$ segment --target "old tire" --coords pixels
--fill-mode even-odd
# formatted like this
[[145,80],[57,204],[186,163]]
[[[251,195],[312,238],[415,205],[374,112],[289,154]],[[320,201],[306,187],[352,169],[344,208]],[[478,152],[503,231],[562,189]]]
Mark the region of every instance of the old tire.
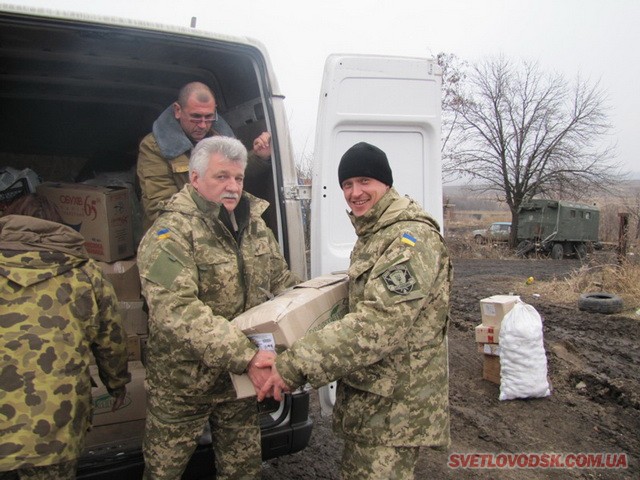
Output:
[[603,292],[594,292],[592,293],[584,293],[580,295],[578,302],[579,310],[597,313],[608,314],[617,313],[623,310],[624,304],[622,298],[614,294]]
[[551,258],[555,260],[559,260],[563,258],[564,256],[564,248],[562,244],[560,243],[556,243],[552,245],[551,254]]
[[574,246],[574,248],[576,255],[578,259],[583,260],[587,255],[587,246],[583,243],[579,243]]

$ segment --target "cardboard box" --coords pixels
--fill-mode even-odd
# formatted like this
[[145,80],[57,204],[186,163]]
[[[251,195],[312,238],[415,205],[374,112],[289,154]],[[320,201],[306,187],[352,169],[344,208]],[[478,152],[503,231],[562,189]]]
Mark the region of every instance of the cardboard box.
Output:
[[475,341],[478,343],[486,343],[495,344],[499,343],[499,336],[500,326],[489,326],[482,324],[475,327]]
[[483,379],[487,380],[493,383],[500,385],[500,357],[492,355],[483,355]]
[[118,309],[121,315],[123,326],[128,335],[144,335],[148,334],[148,316],[144,308],[144,300],[138,300],[136,301],[122,301],[118,302]]
[[491,343],[479,343],[477,344],[478,348],[478,352],[487,355],[499,356],[500,354],[500,348],[499,344]]
[[122,301],[131,300],[141,300],[141,284],[136,259],[134,258],[127,260],[122,260],[111,263],[99,262],[104,276],[108,279],[115,289],[118,300]]
[[505,315],[512,309],[516,302],[521,297],[513,295],[494,295],[480,300],[480,304],[482,319],[482,324],[489,326],[499,326]]
[[96,426],[113,424],[146,418],[146,394],[144,386],[145,374],[145,369],[140,361],[129,362],[129,370],[131,374],[131,382],[126,385],[127,389],[125,401],[122,407],[114,412],[111,412],[113,402],[113,398],[109,394],[99,378],[97,366],[90,366],[90,373],[97,387],[92,388],[93,410],[92,426]]
[[132,226],[131,207],[128,187],[107,187],[77,183],[67,183],[47,182],[37,186],[37,193],[46,197],[56,206],[64,222],[78,231],[85,239],[85,247],[92,258],[107,262],[112,262],[134,255]]
[[141,346],[140,339],[138,335],[128,335],[127,339],[127,343],[128,361],[132,362],[133,361],[141,361]]
[[[319,329],[328,323],[341,318],[348,312],[348,284],[346,274],[321,276],[300,284],[292,289],[264,303],[245,312],[231,321],[249,337],[254,336],[254,341],[273,344],[277,351],[283,351],[308,332]],[[247,376],[230,374],[239,399],[240,398],[255,395],[254,388]]]

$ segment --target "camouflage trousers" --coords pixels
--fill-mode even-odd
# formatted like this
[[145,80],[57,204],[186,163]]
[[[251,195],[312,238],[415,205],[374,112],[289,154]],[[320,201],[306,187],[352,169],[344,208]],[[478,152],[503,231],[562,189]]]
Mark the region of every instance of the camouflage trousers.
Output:
[[341,480],[414,480],[414,472],[419,452],[419,447],[393,447],[377,445],[364,445],[346,439],[341,464]]
[[6,472],[0,472],[0,480],[76,480],[77,461],[67,462],[38,467],[28,467]]
[[208,412],[169,418],[166,413],[156,411],[153,407],[148,407],[143,444],[143,452],[145,463],[144,480],[180,480],[208,420],[211,428],[212,442],[215,455],[216,480],[252,480],[259,479],[261,475],[261,451],[260,430],[255,396],[250,398],[214,404]]

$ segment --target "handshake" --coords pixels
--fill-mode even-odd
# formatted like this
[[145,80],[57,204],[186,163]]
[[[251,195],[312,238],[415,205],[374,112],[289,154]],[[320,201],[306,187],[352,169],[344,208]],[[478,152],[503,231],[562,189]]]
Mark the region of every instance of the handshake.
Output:
[[287,385],[277,371],[275,365],[276,353],[270,350],[259,350],[252,359],[247,369],[247,373],[254,386],[257,396],[258,401],[262,401],[267,397],[272,397],[278,401],[282,400],[284,392],[290,392],[291,388]]

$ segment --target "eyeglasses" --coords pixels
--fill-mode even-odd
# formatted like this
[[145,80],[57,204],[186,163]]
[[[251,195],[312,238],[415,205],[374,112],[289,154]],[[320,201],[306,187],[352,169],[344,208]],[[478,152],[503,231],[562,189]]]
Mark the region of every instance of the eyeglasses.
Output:
[[198,125],[202,123],[203,122],[206,124],[210,124],[217,120],[217,111],[216,113],[207,115],[194,114],[190,114],[189,117],[189,121],[194,124]]

